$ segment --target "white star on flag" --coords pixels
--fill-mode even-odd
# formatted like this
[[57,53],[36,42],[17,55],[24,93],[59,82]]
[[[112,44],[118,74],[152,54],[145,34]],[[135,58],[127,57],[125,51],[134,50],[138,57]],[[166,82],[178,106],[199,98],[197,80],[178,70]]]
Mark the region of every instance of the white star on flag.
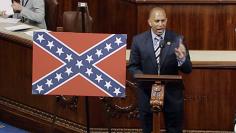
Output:
[[113,86],[111,86],[111,81],[107,82],[108,81],[105,81],[105,85],[104,86],[108,89]]
[[66,67],[66,69],[65,73],[69,74],[68,75],[68,76],[72,73],[73,73],[71,69],[73,68],[69,67],[71,68]]
[[54,48],[53,41],[49,42],[51,41],[48,41],[48,45],[47,46],[51,49],[53,46]]
[[122,43],[121,38],[117,38],[116,36],[116,39],[115,44],[116,42],[119,47],[120,43]]
[[93,72],[92,73],[92,68],[88,69],[87,67],[87,71],[85,73],[89,75],[90,76]]
[[101,48],[100,50],[96,49],[96,53],[95,53],[98,57],[98,58],[102,55],[104,54],[101,52]]
[[78,61],[77,59],[76,67],[77,65],[80,70],[80,66],[81,68],[83,66],[82,61],[83,60]]
[[106,42],[106,46],[105,49],[107,49],[108,53],[110,49],[111,50],[112,49],[111,44],[112,43],[107,44]]
[[57,52],[59,55],[59,56],[63,53],[64,53],[62,49],[64,48],[57,48],[56,54]]
[[96,79],[94,79],[98,81],[98,82],[99,84],[102,79],[103,81],[102,76],[102,75],[96,75]]
[[69,54],[66,54],[66,58],[64,59],[68,60],[69,63],[73,58],[72,59],[72,54],[68,55]]
[[120,94],[118,93],[122,93],[120,92],[120,88],[115,88],[115,90],[116,91],[112,92],[116,94],[116,96]]
[[52,80],[53,79],[48,80],[47,78],[46,86],[47,84],[49,88],[51,85],[53,85]]
[[93,61],[92,55],[90,56],[87,55],[87,56],[86,60],[90,63],[92,61]]
[[55,77],[58,81],[58,82],[62,79],[63,79],[61,75],[61,72],[60,74],[56,73],[56,77]]
[[38,34],[38,38],[35,40],[39,40],[40,42],[40,43],[44,40],[46,39],[43,38],[43,34],[41,35]]
[[40,93],[40,92],[44,90],[41,84],[40,86],[38,85],[37,84],[37,89],[35,90],[39,91],[39,95]]

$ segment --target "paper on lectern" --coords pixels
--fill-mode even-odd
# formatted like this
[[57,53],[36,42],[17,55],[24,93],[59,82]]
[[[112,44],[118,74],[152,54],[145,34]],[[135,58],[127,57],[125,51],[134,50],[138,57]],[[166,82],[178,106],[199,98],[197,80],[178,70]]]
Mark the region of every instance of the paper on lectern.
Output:
[[6,30],[13,31],[17,31],[26,30],[31,28],[34,27],[29,25],[23,24],[21,24],[19,25],[7,27],[5,27]]
[[9,16],[14,14],[13,9],[11,6],[12,4],[12,0],[1,0],[0,9],[0,11],[6,11],[6,15]]

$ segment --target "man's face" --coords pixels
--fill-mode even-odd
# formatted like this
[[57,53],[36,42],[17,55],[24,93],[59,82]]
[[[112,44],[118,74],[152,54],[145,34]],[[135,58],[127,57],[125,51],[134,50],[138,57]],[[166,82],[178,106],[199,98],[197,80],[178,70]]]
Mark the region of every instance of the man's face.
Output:
[[166,15],[164,10],[155,10],[151,12],[148,22],[154,33],[159,36],[160,35],[162,35],[166,27],[167,21]]

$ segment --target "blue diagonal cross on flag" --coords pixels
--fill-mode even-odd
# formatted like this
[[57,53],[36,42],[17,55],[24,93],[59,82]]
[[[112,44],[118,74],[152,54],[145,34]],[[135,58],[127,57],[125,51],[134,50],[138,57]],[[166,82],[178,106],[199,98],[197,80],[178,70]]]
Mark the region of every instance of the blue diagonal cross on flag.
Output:
[[39,32],[35,32],[33,36],[33,73],[32,94],[53,95],[71,95],[94,96],[125,97],[126,60],[125,56],[126,50],[126,42],[127,36],[123,34],[103,34],[81,33]]

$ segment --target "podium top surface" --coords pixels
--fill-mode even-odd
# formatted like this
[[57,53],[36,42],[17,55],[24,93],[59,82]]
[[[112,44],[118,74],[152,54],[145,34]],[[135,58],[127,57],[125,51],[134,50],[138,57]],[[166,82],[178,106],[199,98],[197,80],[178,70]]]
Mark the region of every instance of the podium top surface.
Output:
[[[234,50],[189,50],[189,52],[193,67],[198,68],[198,67],[201,68],[236,68],[236,51]],[[126,59],[128,62],[130,54],[130,50],[127,50],[126,53]]]
[[147,81],[171,81],[182,80],[182,76],[178,75],[158,75],[144,74],[135,74],[134,77],[135,78],[138,80]]

